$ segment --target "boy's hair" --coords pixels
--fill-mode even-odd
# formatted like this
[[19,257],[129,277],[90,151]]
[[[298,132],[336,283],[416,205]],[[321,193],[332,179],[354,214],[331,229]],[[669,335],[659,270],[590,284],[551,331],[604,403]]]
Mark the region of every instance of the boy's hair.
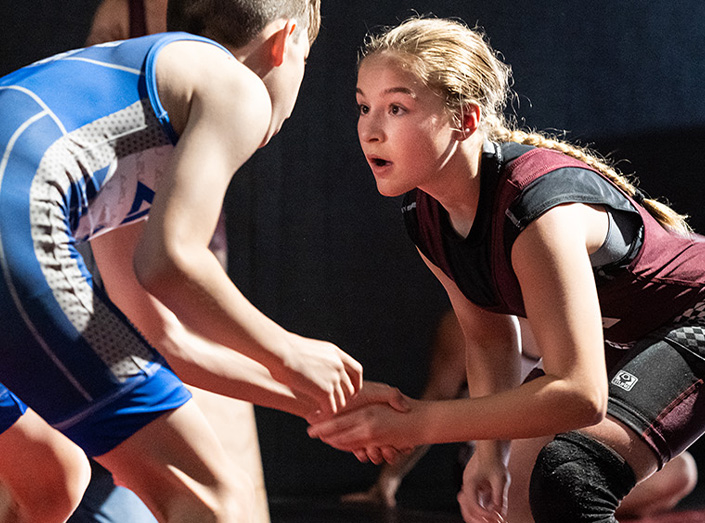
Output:
[[320,28],[320,0],[169,0],[167,11],[167,30],[172,31],[183,31],[211,38],[222,44],[238,48],[247,44],[269,23],[279,18],[295,18],[299,24],[296,31],[307,30],[309,43],[313,43]]
[[395,57],[401,66],[416,75],[426,86],[444,99],[446,107],[458,128],[462,128],[463,117],[468,103],[479,106],[481,114],[481,129],[489,139],[504,142],[516,142],[556,150],[585,162],[609,178],[627,194],[643,202],[644,207],[667,229],[686,235],[691,232],[684,216],[677,213],[665,204],[644,196],[631,181],[595,152],[543,133],[518,129],[504,117],[504,113],[511,91],[511,69],[490,46],[481,30],[470,28],[460,21],[427,17],[413,17],[395,27],[384,29],[381,34],[369,34],[360,54],[359,65],[367,58],[380,54]]

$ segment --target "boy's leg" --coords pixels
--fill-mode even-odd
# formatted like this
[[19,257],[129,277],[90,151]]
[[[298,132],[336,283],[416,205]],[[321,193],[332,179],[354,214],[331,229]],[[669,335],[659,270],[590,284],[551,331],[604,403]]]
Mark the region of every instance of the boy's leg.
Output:
[[[93,285],[88,271],[64,223],[57,219],[56,226],[41,226],[41,239],[16,232],[33,226],[3,223],[0,232],[0,311],[4,320],[0,324],[1,380],[46,420],[110,470],[116,478],[139,495],[161,521],[249,523],[253,493],[247,479],[228,466],[222,449],[195,403],[189,401],[190,394],[154,349],[101,290]],[[16,198],[6,178],[3,183],[2,208],[5,216],[34,216],[24,198]],[[38,473],[34,481],[45,477]],[[35,242],[43,246],[36,251]],[[18,174],[16,180],[26,179]]]
[[52,428],[34,412],[28,409],[13,425],[0,435],[0,479],[7,488],[18,508],[16,522],[55,523],[65,521],[79,504],[90,479],[90,468],[86,457],[82,450],[60,433]]
[[145,505],[133,492],[128,489],[114,484],[112,474],[106,469],[91,459],[91,480],[80,504],[66,523],[156,523],[156,519]]
[[113,473],[116,483],[128,487],[142,499],[159,521],[174,522],[212,521],[226,523],[251,523],[254,503],[254,490],[250,479],[246,473],[232,465],[202,413],[192,400],[182,406],[155,419],[112,450],[95,459]]

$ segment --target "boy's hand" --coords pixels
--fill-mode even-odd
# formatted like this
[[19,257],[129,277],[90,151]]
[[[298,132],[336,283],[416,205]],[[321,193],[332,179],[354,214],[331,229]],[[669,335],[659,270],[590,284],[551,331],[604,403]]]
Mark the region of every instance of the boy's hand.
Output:
[[[379,403],[366,405],[313,424],[307,429],[310,437],[317,438],[339,450],[354,452],[360,460],[359,450],[382,449],[386,448],[401,449],[409,449],[423,442],[419,440],[424,415],[421,411],[424,402],[408,399],[411,408],[405,412],[399,412],[388,405]],[[372,460],[377,456],[370,456],[368,451],[368,457]]]
[[304,393],[318,404],[320,411],[325,414],[334,414],[347,405],[350,400],[362,388],[362,366],[357,361],[333,344],[328,342],[293,335],[292,349],[280,372],[272,371],[273,377],[296,391]]

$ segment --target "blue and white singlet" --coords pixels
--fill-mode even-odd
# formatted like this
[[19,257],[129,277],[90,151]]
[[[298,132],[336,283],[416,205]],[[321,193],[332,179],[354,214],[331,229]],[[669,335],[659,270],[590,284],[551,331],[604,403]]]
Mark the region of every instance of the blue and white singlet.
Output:
[[47,421],[82,446],[90,456],[107,452],[157,416],[186,402],[191,396],[160,356],[93,282],[76,245],[113,229],[147,217],[156,185],[177,139],[157,95],[155,61],[163,46],[180,39],[217,43],[185,33],[165,33],[67,52],[25,67],[0,79],[0,381]]

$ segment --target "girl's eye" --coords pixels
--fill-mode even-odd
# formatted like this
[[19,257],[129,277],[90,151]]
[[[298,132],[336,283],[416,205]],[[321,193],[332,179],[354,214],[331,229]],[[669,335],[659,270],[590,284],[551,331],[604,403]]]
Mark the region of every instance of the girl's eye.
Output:
[[363,115],[367,114],[369,111],[369,107],[365,105],[361,104],[358,104],[357,106],[358,110],[358,114]]
[[390,108],[390,114],[395,115],[403,114],[404,110],[401,106],[397,105],[391,105]]

